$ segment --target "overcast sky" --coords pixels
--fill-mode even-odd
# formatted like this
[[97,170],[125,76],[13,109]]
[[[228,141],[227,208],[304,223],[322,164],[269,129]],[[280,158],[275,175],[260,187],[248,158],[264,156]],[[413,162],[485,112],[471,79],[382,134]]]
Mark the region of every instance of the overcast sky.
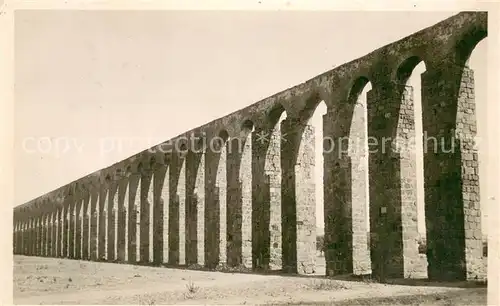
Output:
[[[332,68],[364,55],[378,48],[440,21],[456,13],[452,12],[243,12],[73,11],[17,11],[15,22],[15,197],[14,205],[18,205],[188,130],[234,111]],[[480,43],[471,57],[471,67],[476,69],[476,86],[477,100],[486,100],[486,43]],[[485,128],[486,106],[478,104],[480,134]],[[105,142],[109,146],[111,138],[115,139],[113,150],[103,153],[101,145]],[[487,184],[482,184],[482,199],[487,199]],[[481,170],[487,169],[482,162]]]

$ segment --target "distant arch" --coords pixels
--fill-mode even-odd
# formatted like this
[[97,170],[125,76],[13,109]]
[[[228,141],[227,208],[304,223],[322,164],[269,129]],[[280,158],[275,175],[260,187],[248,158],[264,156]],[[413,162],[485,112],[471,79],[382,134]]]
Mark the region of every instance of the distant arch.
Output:
[[275,107],[270,110],[268,114],[268,119],[271,127],[274,127],[280,120],[284,113],[286,115],[287,112],[286,111],[282,104],[278,103]]
[[254,128],[254,124],[252,120],[248,119],[244,121],[241,126],[241,130],[244,132],[251,132]]
[[412,56],[407,58],[398,66],[398,67],[396,71],[396,82],[402,85],[406,85],[412,74],[414,70],[419,64],[423,64],[425,68],[427,66],[424,60],[418,56]]
[[352,104],[356,103],[359,97],[365,88],[367,84],[371,83],[368,77],[364,76],[359,76],[353,81],[349,91],[348,93],[347,100],[350,104]]

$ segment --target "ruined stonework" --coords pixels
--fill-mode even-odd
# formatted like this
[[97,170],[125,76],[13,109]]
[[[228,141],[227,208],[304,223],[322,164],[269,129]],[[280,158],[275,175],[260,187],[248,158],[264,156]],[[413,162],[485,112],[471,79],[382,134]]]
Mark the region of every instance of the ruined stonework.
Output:
[[[314,129],[308,122],[318,104],[323,101],[327,108],[323,121],[323,178],[326,275],[330,276],[342,274],[370,274],[377,279],[410,278],[425,274],[433,280],[468,280],[485,278],[486,270],[482,254],[481,213],[479,190],[478,156],[474,143],[476,128],[473,71],[465,65],[476,44],[487,36],[487,12],[463,12],[441,22],[233,113],[194,129],[106,168],[95,172],[27,203],[14,208],[14,254],[149,264],[209,269],[266,271],[275,270],[298,274],[316,273],[316,186],[322,184],[314,179],[315,155]],[[424,142],[424,182],[417,182],[416,173],[414,89],[406,82],[419,62],[425,62],[426,72],[421,75]],[[418,251],[418,237],[416,195],[417,183],[424,185],[427,250],[427,272]],[[364,102],[359,96],[369,83],[371,87]]]

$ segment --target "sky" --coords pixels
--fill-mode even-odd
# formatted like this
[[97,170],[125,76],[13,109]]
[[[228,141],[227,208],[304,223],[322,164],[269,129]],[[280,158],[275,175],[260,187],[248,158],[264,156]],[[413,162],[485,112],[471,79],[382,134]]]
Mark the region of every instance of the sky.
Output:
[[[304,81],[451,16],[458,12],[248,12],[102,11],[17,11],[15,18],[15,195],[14,207],[99,169],[103,168],[186,131],[216,119]],[[472,55],[470,65],[476,72],[476,101],[483,101],[478,106],[478,133],[486,136],[486,44],[483,39]],[[493,185],[481,180],[481,199],[486,200]],[[317,109],[312,123],[320,128],[322,110]],[[480,173],[487,173],[487,155],[485,161],[480,164]],[[318,206],[318,225],[321,226],[322,208]],[[321,202],[322,192],[318,190],[317,196]],[[317,161],[321,156],[321,151],[317,150]]]

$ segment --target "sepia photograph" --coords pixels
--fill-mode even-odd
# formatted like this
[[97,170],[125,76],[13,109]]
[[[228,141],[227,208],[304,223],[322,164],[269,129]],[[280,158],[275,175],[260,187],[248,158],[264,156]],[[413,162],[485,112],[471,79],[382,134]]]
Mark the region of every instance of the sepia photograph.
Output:
[[401,6],[359,9],[306,9],[291,1],[282,1],[275,7],[263,0],[254,2],[256,8],[224,9],[201,7],[154,7],[147,1],[102,3],[48,5],[5,1],[0,17],[12,24],[4,31],[10,54],[11,126],[10,160],[12,195],[7,197],[5,220],[8,257],[3,260],[15,305],[32,305],[498,305],[490,294],[498,294],[498,182],[499,156],[496,149],[497,91],[498,21],[500,4],[469,1],[464,7],[451,5]]

